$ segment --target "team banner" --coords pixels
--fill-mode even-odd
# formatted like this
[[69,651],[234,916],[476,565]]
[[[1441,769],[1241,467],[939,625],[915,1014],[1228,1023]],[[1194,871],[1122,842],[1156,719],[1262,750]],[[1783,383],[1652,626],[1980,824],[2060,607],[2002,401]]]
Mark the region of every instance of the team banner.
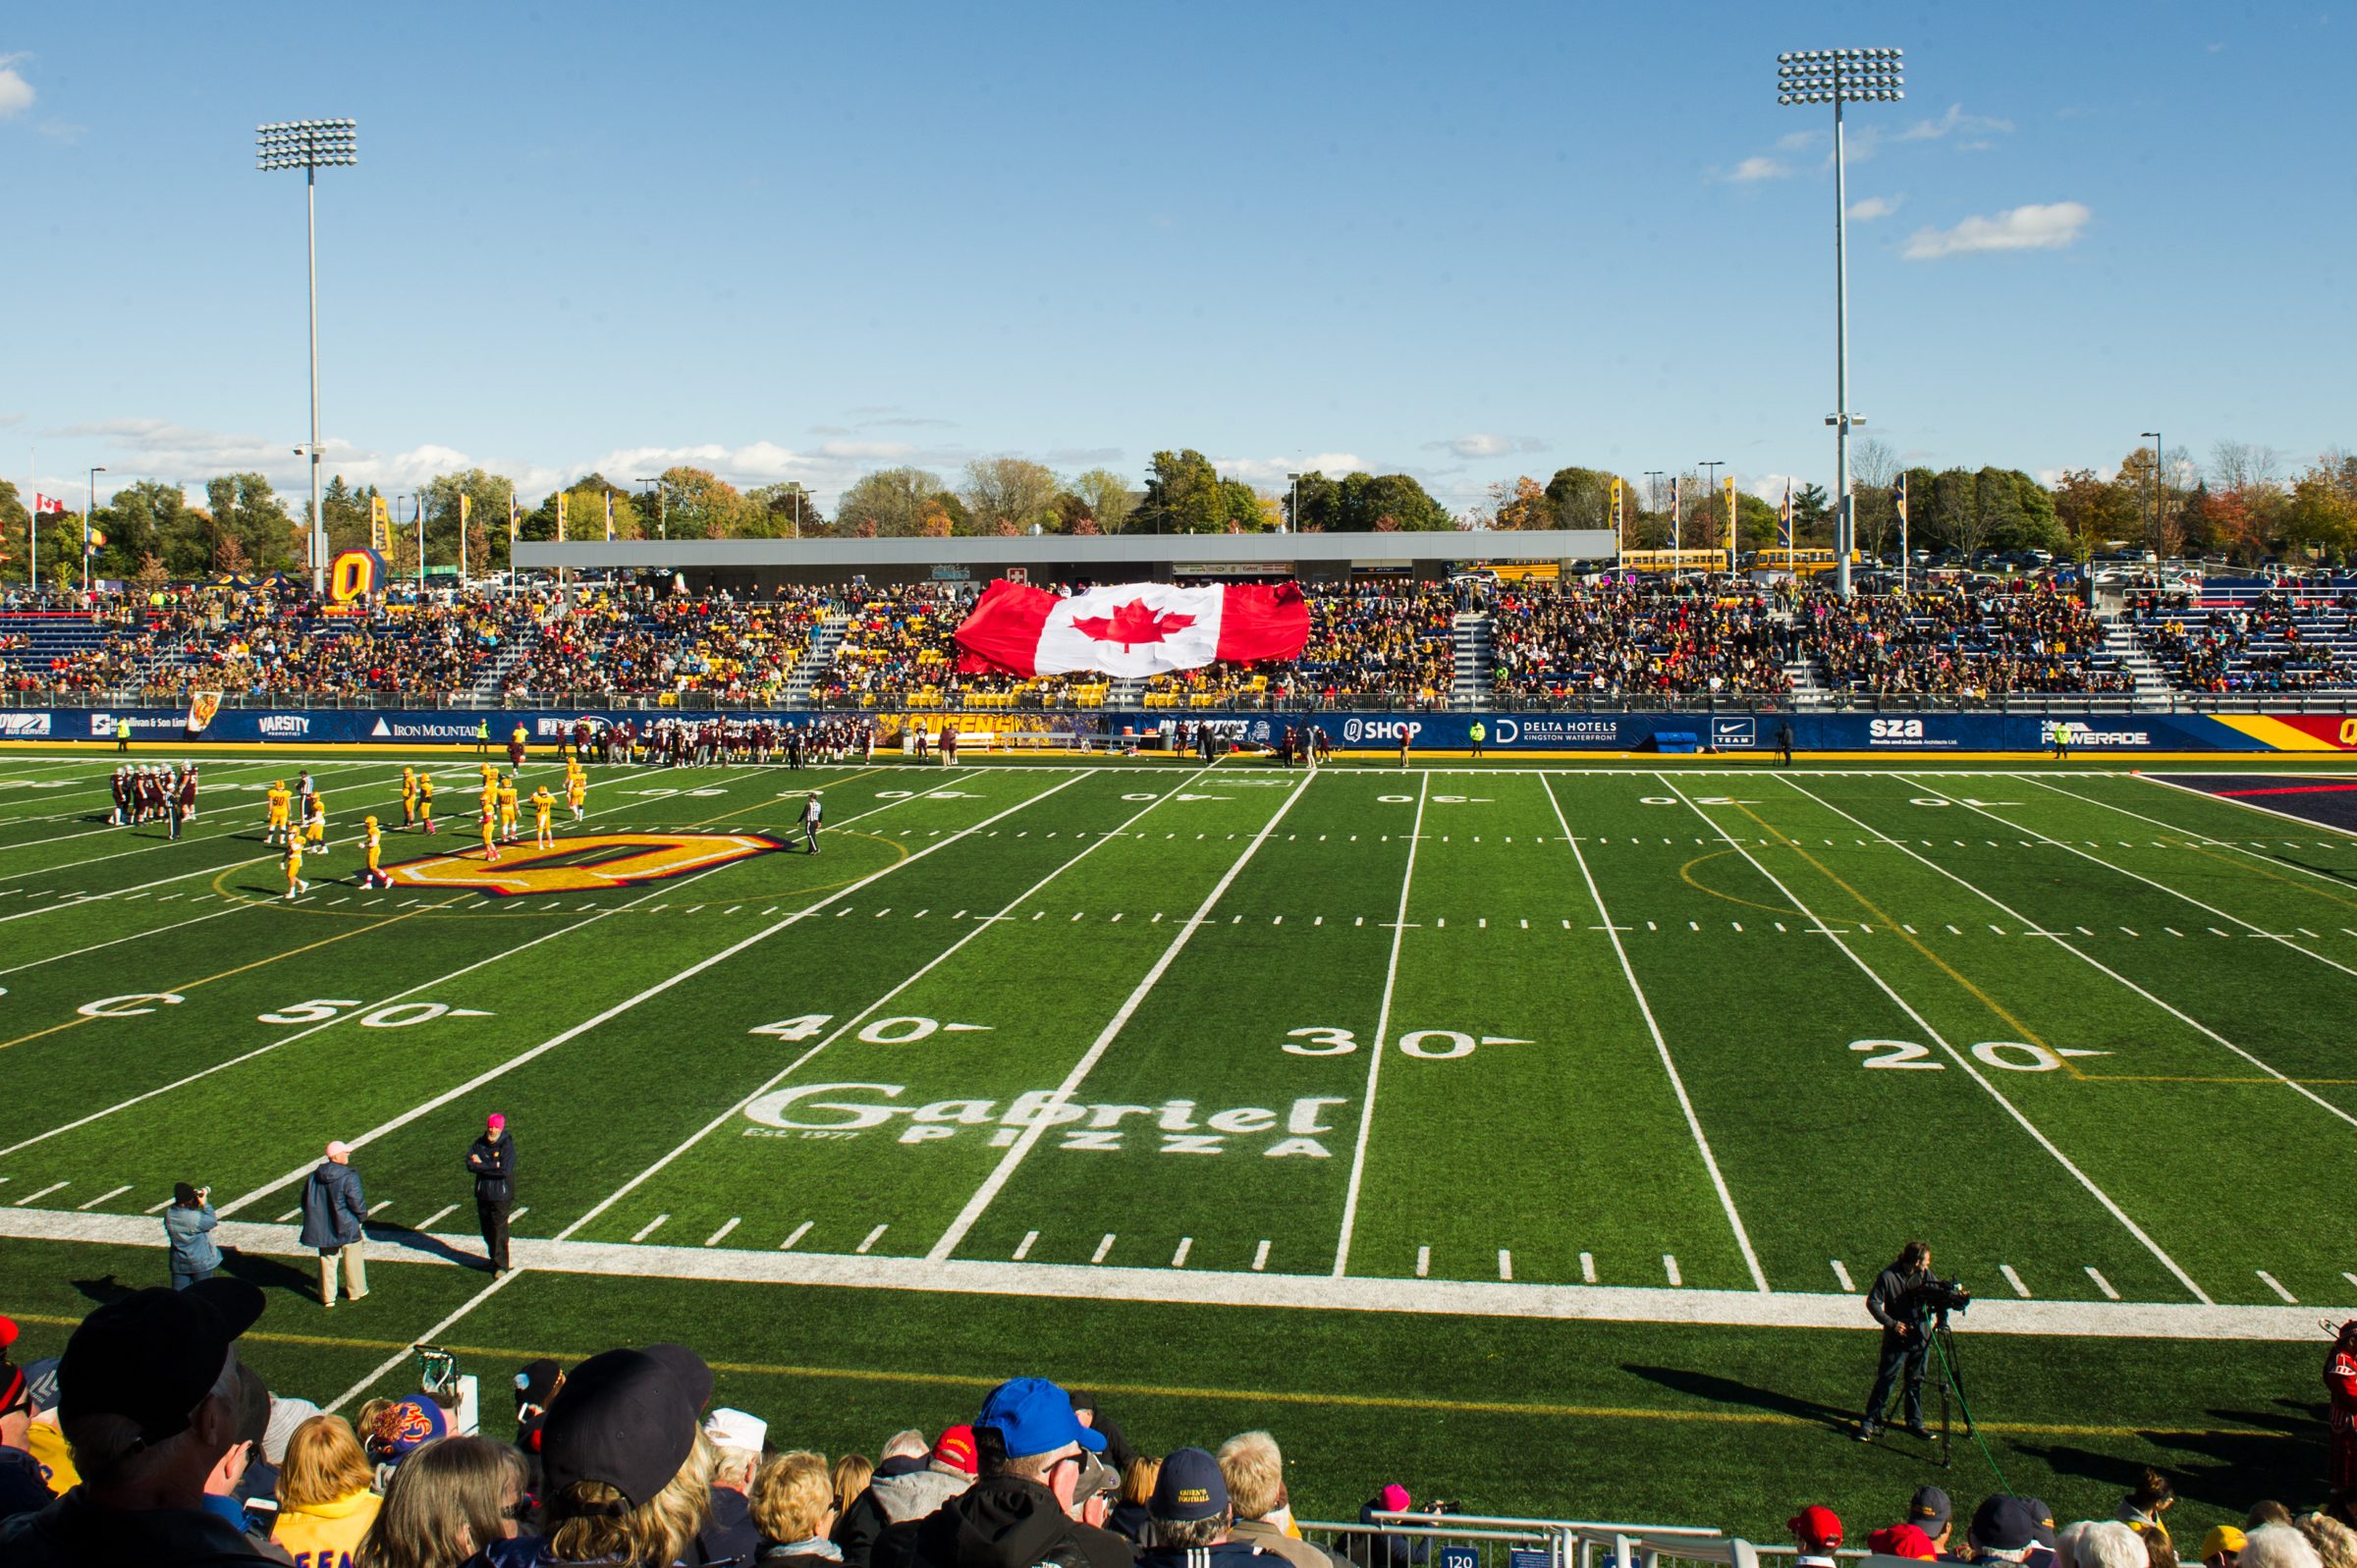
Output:
[[1000,578],[992,583],[955,633],[962,673],[1004,672],[1023,676],[1096,672],[1128,678],[1196,668],[1215,661],[1289,660],[1299,657],[1308,639],[1309,616],[1298,584],[1181,587],[1162,582],[1094,587],[1068,597]]
[[185,722],[185,735],[191,739],[202,734],[220,709],[224,694],[222,690],[192,690],[191,703]]
[[609,489],[604,496],[605,541],[612,542],[615,537],[613,492]]
[[1623,480],[1615,476],[1611,486],[1611,508],[1612,527],[1617,543],[1623,535]]
[[555,537],[558,542],[563,542],[566,538],[567,509],[567,499],[565,491],[559,491],[556,497],[556,526]]
[[1784,494],[1780,514],[1780,547],[1789,551],[1792,545],[1792,520],[1793,503],[1791,482],[1788,477],[1784,490]]
[[387,554],[392,550],[389,506],[385,497],[378,496],[370,498],[369,525],[369,548],[381,555]]

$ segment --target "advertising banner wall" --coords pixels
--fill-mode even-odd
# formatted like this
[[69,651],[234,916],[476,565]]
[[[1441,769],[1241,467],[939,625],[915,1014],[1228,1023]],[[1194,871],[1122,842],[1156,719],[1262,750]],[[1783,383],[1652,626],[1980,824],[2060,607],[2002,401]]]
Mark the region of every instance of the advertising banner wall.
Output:
[[[1657,714],[1129,712],[1056,714],[1043,719],[986,711],[961,714],[866,714],[887,733],[912,719],[931,728],[947,717],[962,729],[1112,738],[1205,723],[1246,743],[1273,743],[1288,727],[1319,726],[1342,750],[1392,750],[1404,729],[1413,750],[1455,751],[1469,747],[1473,724],[1483,726],[1485,749],[1496,752],[1707,750],[1727,754],[1776,750],[1787,725],[1795,750],[1936,755],[1945,752],[2052,752],[2058,737],[2071,753],[2357,751],[2357,715],[2260,716],[1778,713]],[[555,744],[584,716],[599,725],[677,718],[695,724],[719,716],[699,711],[572,710],[278,710],[223,707],[202,727],[201,740],[311,747],[367,743],[437,744],[472,750],[478,724],[488,724],[492,745],[501,748],[519,723],[537,745]],[[0,709],[0,740],[108,740],[125,722],[140,742],[192,740],[190,710],[176,709]],[[826,715],[810,710],[725,715],[801,724]]]

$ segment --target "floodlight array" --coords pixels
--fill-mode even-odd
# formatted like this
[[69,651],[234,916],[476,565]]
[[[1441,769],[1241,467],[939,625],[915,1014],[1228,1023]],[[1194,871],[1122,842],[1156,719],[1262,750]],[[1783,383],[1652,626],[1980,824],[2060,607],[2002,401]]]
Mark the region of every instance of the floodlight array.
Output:
[[317,119],[266,124],[257,128],[257,169],[264,170],[356,166],[356,121],[349,119]]
[[1795,51],[1779,55],[1778,102],[1784,105],[1840,102],[1894,102],[1904,99],[1903,50],[1896,48],[1867,48]]

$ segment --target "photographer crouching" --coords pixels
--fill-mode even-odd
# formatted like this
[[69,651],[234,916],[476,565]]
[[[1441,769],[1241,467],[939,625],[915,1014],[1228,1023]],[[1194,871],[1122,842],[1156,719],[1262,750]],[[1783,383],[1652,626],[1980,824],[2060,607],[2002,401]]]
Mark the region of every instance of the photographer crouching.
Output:
[[1935,1323],[1962,1292],[1949,1282],[1938,1280],[1931,1271],[1931,1250],[1926,1242],[1910,1241],[1877,1279],[1865,1300],[1868,1312],[1883,1328],[1878,1371],[1865,1413],[1855,1435],[1861,1441],[1873,1441],[1887,1419],[1891,1396],[1903,1374],[1905,1430],[1912,1435],[1927,1439],[1932,1435],[1923,1418],[1923,1387]]

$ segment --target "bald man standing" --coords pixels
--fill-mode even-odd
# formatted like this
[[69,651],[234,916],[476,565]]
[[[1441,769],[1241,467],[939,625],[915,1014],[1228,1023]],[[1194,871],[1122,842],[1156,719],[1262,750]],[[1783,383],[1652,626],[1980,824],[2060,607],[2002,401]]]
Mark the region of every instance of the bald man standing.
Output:
[[364,1262],[366,1205],[358,1172],[350,1165],[351,1147],[342,1141],[328,1143],[323,1160],[306,1180],[301,1205],[301,1245],[318,1249],[321,1304],[329,1310],[336,1304],[339,1261],[345,1296],[356,1302],[367,1294]]

